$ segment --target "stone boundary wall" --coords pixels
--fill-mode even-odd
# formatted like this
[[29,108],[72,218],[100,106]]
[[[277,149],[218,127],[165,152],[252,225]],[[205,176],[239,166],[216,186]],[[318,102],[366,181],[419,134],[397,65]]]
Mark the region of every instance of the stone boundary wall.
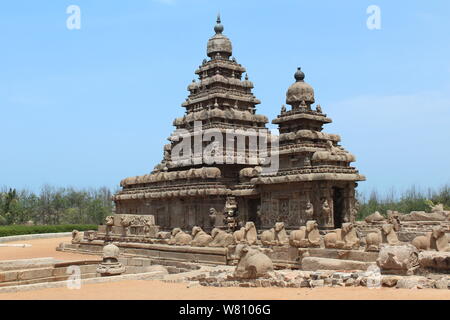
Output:
[[72,232],[63,232],[59,233],[52,233],[36,234],[18,235],[14,236],[0,237],[0,243],[4,243],[18,241],[27,240],[44,239],[59,238],[72,236]]
[[[165,273],[160,271],[154,271],[152,272],[143,273],[137,274],[129,274],[117,276],[109,277],[98,277],[85,279],[81,279],[81,285],[100,283],[121,281],[128,280],[160,280],[164,277]],[[0,293],[13,292],[19,292],[51,288],[55,288],[68,287],[71,281],[66,280],[64,281],[48,282],[33,284],[13,286],[0,288]]]

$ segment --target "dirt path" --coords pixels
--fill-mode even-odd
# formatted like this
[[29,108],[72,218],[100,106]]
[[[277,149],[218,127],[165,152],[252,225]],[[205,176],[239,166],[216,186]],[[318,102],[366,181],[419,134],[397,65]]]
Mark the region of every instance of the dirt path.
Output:
[[7,244],[28,244],[33,245],[28,248],[6,247],[0,247],[0,260],[11,260],[32,258],[49,257],[66,261],[79,260],[94,260],[98,258],[92,255],[74,254],[75,253],[60,252],[55,250],[59,243],[64,242],[70,242],[72,238],[68,237],[62,238],[44,239],[26,240],[4,243]]
[[159,281],[126,281],[114,283],[92,284],[83,286],[80,290],[71,290],[64,288],[47,289],[36,291],[0,294],[0,300],[13,299],[39,300],[44,299],[58,300],[97,299],[115,300],[122,299],[130,299],[149,300],[153,299],[170,300],[220,300],[239,299],[262,300],[321,300],[325,299],[338,300],[358,300],[362,299],[375,300],[400,300],[404,299],[415,300],[425,300],[429,299],[450,300],[450,291],[433,289],[423,290],[390,289],[344,288],[326,288],[304,289],[282,288],[228,288],[200,287],[188,288],[182,283],[166,283]]

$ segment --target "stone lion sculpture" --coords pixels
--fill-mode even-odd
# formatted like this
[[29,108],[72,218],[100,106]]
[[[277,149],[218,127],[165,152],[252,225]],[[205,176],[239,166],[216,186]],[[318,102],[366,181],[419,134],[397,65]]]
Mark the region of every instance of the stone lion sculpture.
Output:
[[70,241],[74,244],[79,243],[83,240],[83,233],[82,233],[77,230],[73,230],[72,233],[72,241]]
[[274,228],[270,229],[263,232],[260,237],[261,241],[262,244],[267,246],[270,245],[282,245],[280,246],[287,244],[289,240],[286,232],[284,222],[277,222]]
[[267,276],[269,272],[273,272],[273,264],[270,258],[259,250],[251,247],[245,244],[238,244],[235,251],[235,255],[239,260],[234,273],[234,277],[245,279],[255,279],[259,277]]
[[114,224],[114,217],[112,216],[107,216],[105,219],[105,225],[109,227],[113,226]]
[[234,232],[233,235],[234,240],[235,244],[244,243],[251,245],[255,244],[257,241],[257,233],[256,228],[254,222],[247,222],[244,227],[243,227],[239,230]]
[[174,228],[171,233],[171,237],[169,241],[169,244],[174,245],[190,245],[192,239],[191,235],[188,234],[184,232],[179,228]]
[[201,227],[195,226],[192,230],[192,234],[193,240],[191,241],[191,245],[197,247],[205,247],[209,245],[209,243],[213,241],[213,239],[210,235],[203,231]]
[[289,238],[289,242],[291,246],[300,248],[315,247],[320,247],[321,237],[318,229],[318,225],[315,220],[311,220],[306,223],[306,227],[302,226],[299,230],[295,230],[291,232]]
[[445,228],[442,226],[436,226],[431,230],[433,231],[428,233],[424,236],[418,236],[412,240],[412,244],[419,250],[433,250],[442,252],[446,252],[450,251],[448,242],[448,238],[445,232]]
[[210,247],[227,247],[233,244],[234,242],[233,235],[222,230],[217,228],[214,228],[211,232],[212,240],[209,244]]
[[333,232],[329,233],[324,236],[324,243],[326,248],[345,249],[349,250],[352,249],[359,249],[360,244],[360,240],[352,223],[344,223],[341,229],[337,229]]

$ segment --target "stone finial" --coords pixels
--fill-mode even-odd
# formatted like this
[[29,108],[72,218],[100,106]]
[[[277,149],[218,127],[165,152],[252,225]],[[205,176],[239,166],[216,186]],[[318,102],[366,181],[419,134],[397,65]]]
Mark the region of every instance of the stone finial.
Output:
[[100,276],[109,276],[120,275],[126,271],[125,267],[118,261],[120,253],[119,249],[116,245],[112,244],[107,244],[103,249],[103,261],[98,267],[96,271],[102,275]]
[[302,81],[304,81],[305,75],[301,70],[301,67],[298,67],[296,73],[294,74],[294,78],[295,78],[297,82]]
[[223,32],[224,28],[224,27],[221,23],[221,21],[220,12],[217,17],[217,21],[216,21],[217,23],[214,28],[214,30],[216,33],[217,34],[221,34]]

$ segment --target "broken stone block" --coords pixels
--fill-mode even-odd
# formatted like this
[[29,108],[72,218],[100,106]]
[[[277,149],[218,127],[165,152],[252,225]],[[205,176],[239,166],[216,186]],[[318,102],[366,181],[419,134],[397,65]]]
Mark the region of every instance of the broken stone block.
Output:
[[313,257],[307,257],[302,259],[302,269],[305,270],[311,270],[309,271],[316,270],[365,270],[374,263],[370,263],[352,260],[345,260],[325,258]]
[[324,280],[310,280],[310,286],[311,288],[322,287],[324,286]]

